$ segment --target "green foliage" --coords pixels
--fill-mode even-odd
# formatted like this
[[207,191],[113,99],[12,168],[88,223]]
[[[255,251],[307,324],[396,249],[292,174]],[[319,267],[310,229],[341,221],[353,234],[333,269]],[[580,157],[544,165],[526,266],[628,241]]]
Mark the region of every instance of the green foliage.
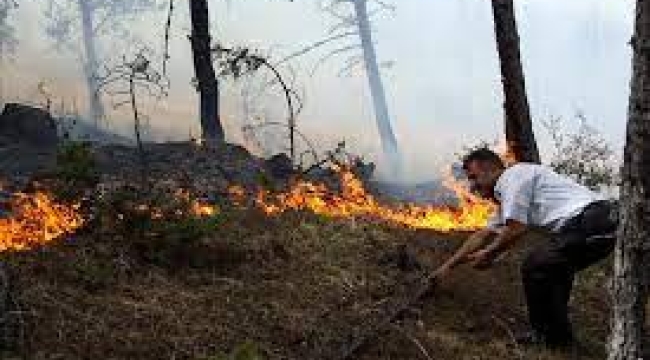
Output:
[[86,184],[95,182],[98,178],[96,163],[89,143],[68,141],[59,147],[57,154],[57,175],[65,181],[77,184],[81,183]]

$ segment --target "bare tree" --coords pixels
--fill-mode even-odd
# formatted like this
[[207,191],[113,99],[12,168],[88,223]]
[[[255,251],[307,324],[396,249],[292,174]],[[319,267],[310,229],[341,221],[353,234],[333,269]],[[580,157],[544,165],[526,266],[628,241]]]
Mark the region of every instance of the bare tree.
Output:
[[117,108],[124,106],[129,106],[132,112],[134,121],[133,128],[140,158],[142,185],[146,183],[147,163],[142,137],[142,129],[145,118],[140,110],[138,97],[140,93],[159,99],[167,96],[168,85],[162,75],[152,67],[151,62],[147,55],[147,51],[144,49],[139,51],[130,60],[125,56],[121,63],[111,68],[107,68],[104,74],[97,78],[98,89],[106,93],[115,100],[114,107]]
[[[98,43],[102,37],[114,36],[124,40],[132,37],[130,32],[123,24],[128,19],[134,19],[146,11],[158,8],[159,0],[48,0],[46,11],[48,22],[46,28],[47,35],[54,40],[58,50],[70,51],[78,55],[81,60],[85,77],[90,111],[89,116],[97,126],[104,116],[105,110],[99,94],[98,77],[99,68],[103,59],[98,50]],[[80,35],[81,45],[76,41],[78,33]]]
[[18,3],[14,0],[0,0],[0,59],[1,61],[6,54],[10,54],[15,51],[18,41],[15,34],[15,30],[13,26],[11,16],[13,11],[18,8]]
[[509,150],[517,161],[540,163],[540,157],[534,135],[526,89],[524,73],[520,53],[519,40],[513,0],[492,0],[492,6],[494,19],[496,39],[500,63],[503,87],[504,91],[505,125],[506,139]]
[[628,113],[628,121],[622,178],[621,201],[621,221],[615,253],[615,265],[612,290],[614,305],[609,360],[624,360],[645,358],[643,341],[644,335],[645,309],[648,292],[648,280],[650,240],[650,179],[650,94],[650,1],[638,0],[636,7],[636,23],[635,34],[631,42],[634,53],[633,62],[633,75]]
[[295,165],[297,160],[296,135],[296,117],[302,109],[302,102],[297,93],[286,79],[282,75],[277,66],[272,64],[267,58],[247,48],[242,47],[238,48],[230,48],[217,44],[213,49],[215,59],[218,65],[220,77],[231,77],[238,80],[242,75],[255,73],[262,68],[268,69],[273,78],[270,81],[264,80],[264,86],[267,88],[277,84],[282,92],[287,105],[287,122],[286,126],[289,134],[289,150],[291,161]]
[[619,165],[615,158],[615,154],[609,143],[605,140],[601,133],[589,124],[584,114],[578,112],[577,117],[580,126],[574,131],[569,131],[563,125],[561,118],[554,117],[542,123],[550,135],[554,149],[549,165],[557,172],[571,177],[578,182],[594,190],[607,190],[619,185]]
[[192,31],[190,38],[194,63],[196,81],[200,97],[200,119],[204,138],[211,140],[223,141],[225,137],[220,118],[219,107],[219,85],[212,60],[212,52],[208,4],[207,0],[189,0]]
[[341,74],[348,73],[359,66],[363,66],[367,76],[384,157],[389,166],[389,170],[393,175],[399,172],[401,165],[401,157],[396,137],[393,130],[389,113],[385,91],[380,72],[380,66],[373,41],[372,18],[380,13],[388,11],[395,11],[393,7],[379,0],[328,0],[323,9],[338,21],[328,32],[327,37],[286,57],[283,62],[325,46],[334,46],[332,50],[325,54],[317,63],[315,68],[336,56],[347,55]]

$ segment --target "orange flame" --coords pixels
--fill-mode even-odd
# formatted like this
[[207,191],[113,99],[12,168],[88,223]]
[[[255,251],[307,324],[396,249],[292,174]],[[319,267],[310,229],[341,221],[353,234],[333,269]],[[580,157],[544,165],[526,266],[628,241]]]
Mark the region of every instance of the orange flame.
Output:
[[31,195],[20,193],[14,194],[8,205],[11,216],[7,218],[0,218],[0,252],[10,250],[25,250],[41,244],[47,243],[61,236],[72,232],[83,225],[84,220],[78,212],[79,206],[69,206],[58,204],[47,194],[40,192]]
[[342,187],[339,196],[323,185],[304,181],[297,182],[287,192],[279,194],[272,194],[267,191],[259,191],[256,198],[256,202],[259,208],[269,215],[278,214],[293,209],[309,210],[317,214],[343,218],[362,217],[377,219],[413,228],[430,229],[443,232],[456,231],[472,231],[486,226],[488,218],[494,210],[494,203],[476,197],[458,183],[447,182],[446,186],[455,191],[460,200],[459,207],[437,206],[423,206],[412,204],[408,204],[400,206],[392,206],[380,203],[374,196],[366,191],[361,180],[356,177],[351,171],[344,169],[339,169]]
[[219,211],[218,207],[202,202],[192,197],[192,195],[186,190],[180,189],[176,189],[175,195],[179,200],[189,202],[190,214],[197,217],[209,217],[217,214]]

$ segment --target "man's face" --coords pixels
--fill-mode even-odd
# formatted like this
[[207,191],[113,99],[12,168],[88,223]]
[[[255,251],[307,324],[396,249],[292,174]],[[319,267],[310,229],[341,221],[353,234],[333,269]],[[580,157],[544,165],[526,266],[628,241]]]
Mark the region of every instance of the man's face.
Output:
[[466,173],[467,177],[470,182],[472,191],[479,193],[482,197],[492,199],[494,198],[494,189],[498,176],[494,166],[486,162],[480,161],[472,161],[467,166]]

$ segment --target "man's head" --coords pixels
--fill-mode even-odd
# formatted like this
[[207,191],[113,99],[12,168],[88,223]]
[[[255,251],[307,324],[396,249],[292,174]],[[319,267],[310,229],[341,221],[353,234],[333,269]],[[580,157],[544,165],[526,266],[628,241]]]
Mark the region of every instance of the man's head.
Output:
[[498,179],[506,167],[499,155],[487,148],[480,148],[472,151],[463,158],[463,168],[472,186],[472,190],[478,192],[482,197],[490,198],[494,198],[494,187]]

